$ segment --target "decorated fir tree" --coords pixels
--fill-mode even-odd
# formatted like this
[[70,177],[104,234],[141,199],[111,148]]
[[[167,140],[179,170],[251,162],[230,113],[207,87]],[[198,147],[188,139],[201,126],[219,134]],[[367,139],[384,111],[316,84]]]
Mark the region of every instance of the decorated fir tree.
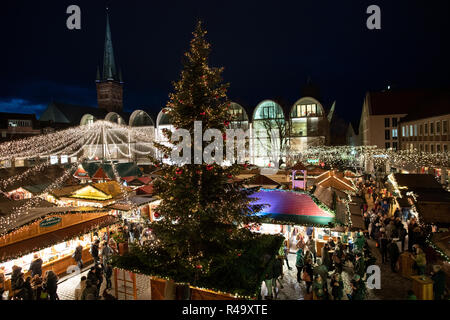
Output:
[[[253,205],[250,196],[255,190],[244,189],[244,181],[238,181],[236,177],[246,165],[238,165],[224,166],[220,163],[206,164],[194,164],[194,143],[191,143],[190,161],[182,165],[169,164],[165,161],[155,162],[161,170],[161,179],[154,181],[154,193],[161,201],[156,214],[160,219],[151,223],[151,228],[156,240],[149,244],[133,249],[141,252],[133,257],[134,262],[128,261],[129,266],[140,265],[140,270],[152,274],[158,274],[178,281],[214,288],[237,288],[243,277],[257,287],[260,275],[250,268],[246,270],[248,263],[258,264],[268,246],[274,246],[274,250],[278,250],[280,242],[269,237],[258,243],[253,242],[262,238],[245,228],[249,223],[257,221],[254,214],[262,209],[262,205]],[[223,150],[225,155],[226,136],[225,131],[232,119],[228,110],[230,105],[226,93],[228,85],[222,83],[221,76],[223,69],[209,67],[208,60],[211,49],[205,38],[206,32],[199,21],[194,32],[189,51],[185,54],[184,65],[180,80],[174,84],[174,90],[164,111],[169,116],[173,127],[186,129],[194,137],[194,121],[201,121],[203,134],[207,128],[219,129],[224,139]],[[164,159],[170,160],[172,151],[181,142],[171,138],[173,133],[166,129],[164,133],[171,145],[155,143]],[[211,142],[203,143],[203,150]]]

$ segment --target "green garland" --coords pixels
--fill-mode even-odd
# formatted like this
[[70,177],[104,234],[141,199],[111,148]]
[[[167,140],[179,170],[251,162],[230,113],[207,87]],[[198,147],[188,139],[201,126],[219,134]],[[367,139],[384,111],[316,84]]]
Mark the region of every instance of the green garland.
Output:
[[433,233],[429,234],[425,242],[426,242],[428,246],[438,253],[439,253],[443,260],[449,263],[450,263],[450,257],[446,255],[446,253],[435,244],[432,240]]
[[60,212],[48,213],[42,216],[36,218],[24,224],[15,227],[2,233],[0,233],[0,237],[2,237],[14,232],[20,229],[31,225],[37,222],[44,220],[48,217],[57,215],[58,216],[62,216],[72,214],[85,214],[107,212],[109,211],[101,208],[98,208],[98,209],[87,211],[82,212],[74,210],[70,210],[66,212]]

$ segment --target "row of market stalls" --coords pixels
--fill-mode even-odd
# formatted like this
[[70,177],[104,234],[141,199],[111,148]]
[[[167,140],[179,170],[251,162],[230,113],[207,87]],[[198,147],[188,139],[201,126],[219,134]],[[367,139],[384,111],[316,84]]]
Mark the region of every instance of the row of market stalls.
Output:
[[297,235],[301,234],[314,238],[317,252],[320,256],[321,249],[330,236],[335,240],[347,232],[351,242],[355,235],[353,231],[364,230],[364,225],[361,210],[362,199],[357,196],[356,180],[360,178],[353,171],[340,172],[336,170],[326,170],[322,168],[309,165],[305,167],[302,163],[298,163],[293,167],[286,170],[281,170],[276,174],[266,176],[258,170],[244,170],[238,178],[243,179],[251,179],[247,186],[248,188],[263,187],[258,192],[252,195],[256,200],[255,204],[267,204],[263,211],[256,214],[262,218],[262,226],[254,228],[254,232],[283,234],[288,241],[291,253],[296,251]]
[[430,225],[434,225],[438,227],[446,227],[450,226],[450,193],[444,189],[442,187],[432,174],[409,174],[393,173],[388,176],[387,182],[388,190],[393,194],[391,211],[395,211],[397,208],[404,214],[418,218],[419,222]]
[[[83,261],[88,263],[92,260],[89,249],[95,239],[116,230],[119,216],[136,221],[146,217],[153,219],[154,209],[158,202],[152,195],[152,178],[143,175],[141,170],[133,165],[117,165],[116,170],[122,175],[117,183],[111,165],[96,163],[79,165],[74,175],[69,177],[61,187],[48,190],[48,186],[64,173],[67,168],[56,166],[46,167],[30,174],[21,168],[0,169],[0,176],[5,181],[10,177],[20,177],[8,183],[0,195],[0,266],[5,267],[5,273],[8,277],[14,265],[21,266],[26,275],[34,254],[38,254],[44,262],[43,271],[52,270],[59,275],[70,271],[75,263],[72,257],[75,247],[81,244],[83,248]],[[80,179],[82,171],[88,174]]]

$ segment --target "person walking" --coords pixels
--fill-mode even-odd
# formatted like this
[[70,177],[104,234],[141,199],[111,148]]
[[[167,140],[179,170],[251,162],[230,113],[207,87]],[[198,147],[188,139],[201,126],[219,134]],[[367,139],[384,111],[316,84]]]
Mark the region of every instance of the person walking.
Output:
[[330,285],[332,289],[331,288],[331,293],[333,297],[334,300],[342,300],[344,287],[343,281],[340,275],[340,273],[334,273],[331,279]]
[[289,253],[288,242],[286,239],[283,243],[283,247],[284,259],[288,268],[288,270],[292,270],[293,269],[289,266],[288,255]]
[[391,269],[392,272],[395,273],[397,272],[397,262],[400,255],[399,249],[397,243],[392,239],[388,245],[387,248],[389,255],[389,257]]
[[329,252],[330,248],[328,243],[325,243],[325,244],[321,251],[322,259],[322,264],[326,266],[328,270],[332,271],[331,270],[331,266],[332,264]]
[[45,277],[45,281],[44,285],[47,292],[51,301],[55,301],[60,299],[59,298],[57,294],[58,278],[55,273],[51,270],[47,270]]
[[39,256],[38,254],[34,254],[34,258],[30,264],[29,269],[31,273],[31,277],[33,278],[36,275],[42,276],[42,267],[43,261]]
[[431,278],[433,281],[433,286],[434,300],[442,300],[444,299],[444,295],[446,284],[446,275],[444,271],[442,270],[440,265],[433,265],[432,277]]
[[108,244],[109,243],[105,241],[103,244],[103,247],[101,251],[101,258],[103,267],[105,267],[105,265],[109,263],[114,252]]
[[366,270],[364,258],[362,254],[358,252],[355,257],[354,272],[356,274],[363,280],[366,272]]
[[296,257],[297,276],[297,279],[298,283],[301,283],[301,273],[304,266],[304,262],[303,251],[301,248],[297,250]]
[[111,279],[113,271],[111,264],[107,264],[104,271],[106,282],[106,289],[111,289],[112,287],[112,283]]
[[90,249],[90,253],[94,260],[94,265],[98,265],[96,264],[100,263],[99,251],[99,247],[100,241],[97,239],[92,245]]
[[382,264],[386,263],[388,259],[388,249],[389,241],[387,237],[386,236],[385,232],[381,232],[381,235],[379,239],[379,247],[382,258]]
[[77,265],[80,270],[81,271],[83,267],[82,255],[83,249],[82,245],[79,242],[78,245],[75,250],[75,251],[72,256],[72,258],[76,261]]

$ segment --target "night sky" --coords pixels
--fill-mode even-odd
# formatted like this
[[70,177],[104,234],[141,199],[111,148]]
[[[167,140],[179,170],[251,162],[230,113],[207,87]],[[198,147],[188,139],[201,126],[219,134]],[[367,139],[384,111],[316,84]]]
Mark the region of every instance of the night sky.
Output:
[[[328,110],[335,99],[338,114],[348,120],[357,121],[360,116],[364,95],[368,90],[382,90],[388,85],[400,87],[428,87],[449,85],[450,65],[450,1],[377,0],[367,1],[306,0],[288,1],[125,1],[32,1],[8,0],[2,2],[0,13],[1,48],[0,53],[0,111],[39,114],[51,100],[90,106],[96,106],[95,76],[97,68],[102,62],[105,31],[105,7],[109,5],[113,43],[117,64],[121,67],[125,83],[124,102],[126,111],[143,107],[157,112],[165,105],[172,90],[171,82],[179,78],[182,55],[188,48],[197,19],[204,21],[212,47],[211,65],[225,67],[224,80],[230,83],[229,98],[243,103],[250,110],[264,99],[281,98],[290,105],[301,97],[300,90],[309,77],[320,87],[324,105]],[[82,30],[67,30],[66,25],[66,8],[72,4],[80,5],[82,13]],[[380,5],[382,15],[382,30],[367,30],[367,7],[372,4]]]

